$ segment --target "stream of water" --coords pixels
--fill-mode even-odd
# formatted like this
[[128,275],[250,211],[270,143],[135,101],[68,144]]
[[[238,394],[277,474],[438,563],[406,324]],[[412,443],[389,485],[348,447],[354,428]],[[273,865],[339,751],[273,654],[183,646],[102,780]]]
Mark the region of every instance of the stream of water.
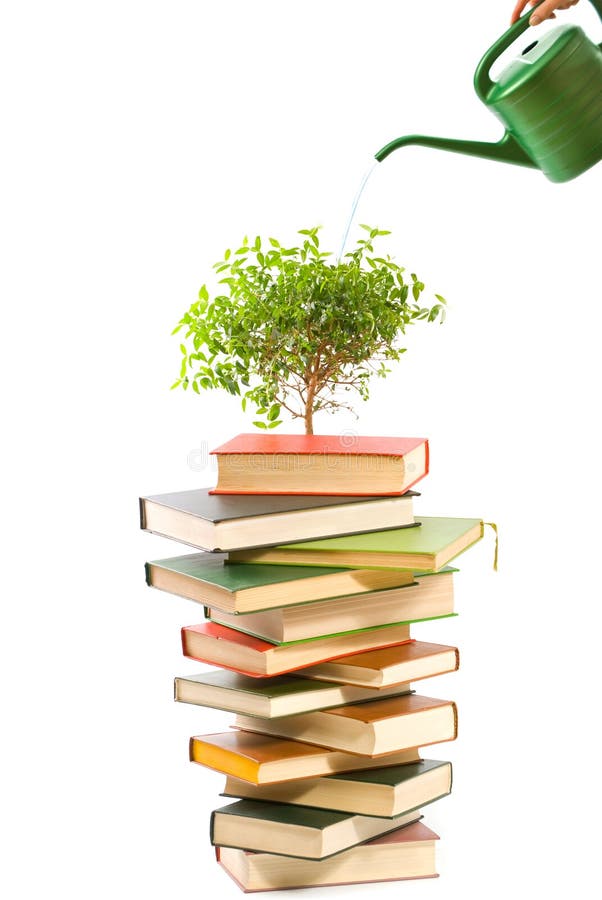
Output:
[[337,260],[337,264],[341,261],[349,234],[361,196],[372,173],[379,163],[375,160],[373,160],[368,170],[367,170],[362,178],[359,188],[354,198],[349,218],[348,218]]

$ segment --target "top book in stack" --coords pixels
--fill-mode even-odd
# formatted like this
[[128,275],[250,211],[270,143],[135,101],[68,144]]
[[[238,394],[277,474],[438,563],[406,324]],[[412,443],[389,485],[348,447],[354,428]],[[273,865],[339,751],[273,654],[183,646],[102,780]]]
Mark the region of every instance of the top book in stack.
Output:
[[212,451],[218,458],[218,483],[213,492],[221,494],[323,494],[349,496],[360,495],[401,495],[428,473],[429,456],[427,439],[421,438],[384,437],[344,435],[273,435],[241,434]]

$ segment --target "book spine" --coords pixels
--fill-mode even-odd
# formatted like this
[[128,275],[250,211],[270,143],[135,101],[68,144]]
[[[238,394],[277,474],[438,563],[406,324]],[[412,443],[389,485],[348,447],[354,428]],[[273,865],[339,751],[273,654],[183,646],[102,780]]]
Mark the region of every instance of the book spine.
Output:
[[455,702],[451,702],[453,712],[454,720],[454,735],[453,740],[457,739],[458,731],[458,717],[457,706]]
[[140,523],[140,527],[142,530],[146,530],[145,502],[143,498],[139,498],[139,507]]
[[152,586],[151,573],[151,571],[149,563],[145,563],[145,578],[147,586]]
[[209,831],[210,841],[211,845],[215,846],[214,838],[215,816],[215,810],[213,810],[210,816]]

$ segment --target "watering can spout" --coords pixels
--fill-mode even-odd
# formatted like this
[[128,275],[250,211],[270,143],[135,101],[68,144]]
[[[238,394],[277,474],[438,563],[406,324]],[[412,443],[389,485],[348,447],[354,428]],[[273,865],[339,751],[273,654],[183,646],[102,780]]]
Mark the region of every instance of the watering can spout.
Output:
[[393,140],[378,151],[375,155],[376,160],[381,162],[394,151],[404,146],[417,145],[480,157],[486,159],[511,163],[536,168],[536,164],[528,155],[510,133],[506,132],[498,143],[442,138],[433,136],[415,135],[407,135]]

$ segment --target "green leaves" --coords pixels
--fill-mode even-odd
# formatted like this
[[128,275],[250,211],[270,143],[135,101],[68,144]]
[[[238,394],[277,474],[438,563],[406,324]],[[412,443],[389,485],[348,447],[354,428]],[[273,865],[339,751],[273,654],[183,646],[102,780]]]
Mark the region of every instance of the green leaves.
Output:
[[431,307],[418,303],[425,286],[414,273],[406,281],[403,268],[387,256],[374,254],[374,242],[390,232],[362,224],[363,236],[359,238],[354,249],[336,263],[327,261],[333,254],[320,250],[319,227],[300,230],[301,246],[285,247],[273,236],[264,245],[258,235],[251,244],[246,236],[238,249],[225,251],[223,260],[213,265],[224,290],[212,298],[204,284],[196,300],[178,323],[173,334],[186,327],[179,378],[171,388],[218,389],[240,396],[243,410],[250,401],[256,409],[256,427],[269,430],[280,425],[283,411],[294,418],[319,410],[331,412],[350,406],[343,394],[352,393],[368,400],[370,377],[387,375],[386,360],[398,360],[405,349],[398,344],[410,323],[444,321],[445,301],[439,294]]

